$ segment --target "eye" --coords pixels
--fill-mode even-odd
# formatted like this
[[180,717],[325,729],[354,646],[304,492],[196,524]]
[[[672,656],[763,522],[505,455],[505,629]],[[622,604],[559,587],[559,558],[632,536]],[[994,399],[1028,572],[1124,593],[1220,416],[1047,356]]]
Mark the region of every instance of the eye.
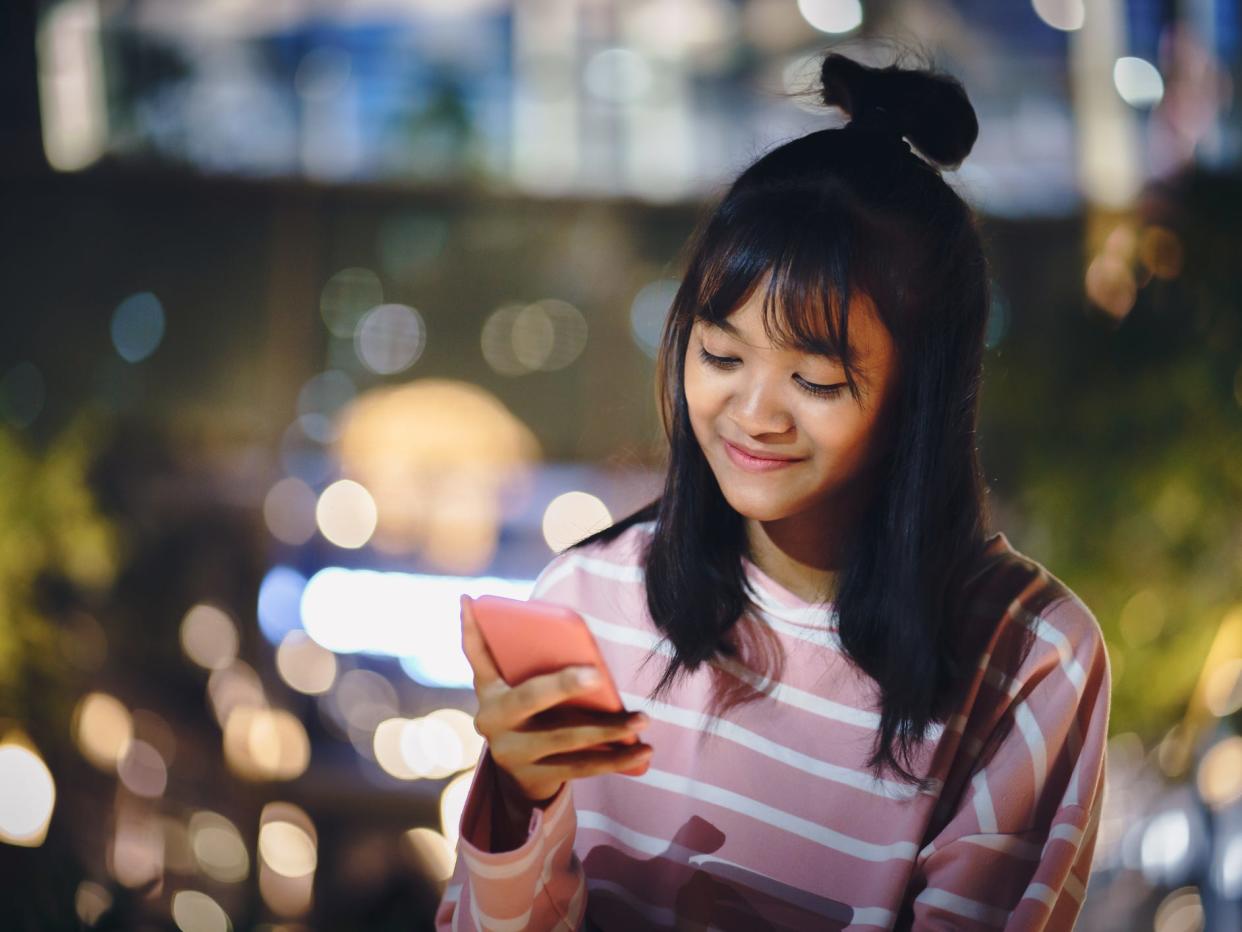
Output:
[[700,345],[699,352],[700,358],[709,365],[722,369],[729,369],[739,362],[736,358],[719,356],[709,353],[704,347]]
[[817,397],[824,398],[833,398],[841,394],[848,386],[844,383],[831,386],[827,386],[809,382],[797,377],[798,384],[809,393]]
[[[809,394],[818,398],[834,398],[840,395],[848,386],[844,383],[836,385],[828,386],[806,381],[799,376],[795,376],[798,385]],[[733,357],[718,356],[707,351],[701,344],[699,350],[699,355],[703,362],[718,369],[729,370],[735,367],[741,361]]]

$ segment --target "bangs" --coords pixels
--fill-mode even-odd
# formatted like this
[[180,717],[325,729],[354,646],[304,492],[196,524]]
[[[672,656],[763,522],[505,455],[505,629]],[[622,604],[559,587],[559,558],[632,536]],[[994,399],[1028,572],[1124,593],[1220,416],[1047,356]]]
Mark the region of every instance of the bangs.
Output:
[[[762,317],[765,334],[774,345],[828,358],[846,369],[846,379],[852,384],[856,353],[848,344],[848,309],[853,298],[849,262],[849,226],[844,217],[825,216],[823,211],[798,211],[799,217],[791,222],[790,217],[769,203],[766,217],[739,222],[739,217],[729,218],[711,254],[703,256],[691,318],[718,325],[749,300],[757,287],[763,285]],[[807,229],[817,230],[816,235],[807,235]]]

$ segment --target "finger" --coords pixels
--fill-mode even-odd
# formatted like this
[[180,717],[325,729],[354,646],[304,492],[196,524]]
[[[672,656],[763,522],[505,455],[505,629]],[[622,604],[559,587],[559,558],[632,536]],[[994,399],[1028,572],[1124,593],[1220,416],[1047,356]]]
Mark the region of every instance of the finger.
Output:
[[563,704],[531,715],[517,730],[525,732],[538,731],[548,731],[556,729],[589,725],[605,727],[625,724],[644,716],[640,711],[624,711],[612,712]]
[[640,742],[621,750],[597,750],[577,751],[550,755],[535,762],[535,766],[547,768],[546,773],[552,778],[565,780],[612,772],[630,767],[648,758],[653,750],[651,745]]
[[540,739],[542,745],[546,750],[543,756],[571,751],[591,749],[599,750],[613,742],[623,743],[628,739],[636,739],[641,727],[635,727],[629,724],[614,724],[605,726],[595,725],[587,725],[560,729],[544,734]]
[[487,686],[494,682],[503,678],[483,638],[473,613],[472,599],[464,594],[461,598],[462,644],[463,650],[474,671],[476,679],[476,689],[481,686]]
[[591,667],[575,665],[564,667],[557,671],[532,677],[515,687],[504,699],[513,721],[524,721],[536,714],[552,708],[576,696],[590,692],[598,687],[602,677],[592,682],[583,682],[578,678],[581,673],[592,672],[598,677],[599,673]]

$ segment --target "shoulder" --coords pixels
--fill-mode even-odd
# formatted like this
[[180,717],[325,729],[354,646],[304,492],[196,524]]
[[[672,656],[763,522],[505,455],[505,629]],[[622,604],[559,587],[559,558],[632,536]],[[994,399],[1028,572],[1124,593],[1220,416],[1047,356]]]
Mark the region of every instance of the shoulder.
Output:
[[991,556],[983,570],[971,579],[969,604],[972,617],[986,625],[984,639],[993,663],[1020,682],[1057,670],[1063,672],[1080,692],[1092,670],[1108,666],[1105,636],[1094,613],[1077,593],[1038,561],[1014,549],[1001,534],[999,542],[990,548]]
[[643,582],[647,547],[655,522],[649,521],[633,524],[615,537],[569,548],[554,556],[540,573],[532,589],[531,598],[559,601],[581,598],[587,594],[624,587],[629,588]]

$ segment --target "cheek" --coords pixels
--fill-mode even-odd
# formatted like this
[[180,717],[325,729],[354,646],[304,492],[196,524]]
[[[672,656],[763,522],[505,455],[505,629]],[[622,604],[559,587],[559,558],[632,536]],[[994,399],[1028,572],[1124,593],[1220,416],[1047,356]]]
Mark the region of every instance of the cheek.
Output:
[[692,423],[696,424],[696,428],[712,420],[719,402],[712,390],[710,380],[705,379],[688,359],[683,382],[683,390]]

